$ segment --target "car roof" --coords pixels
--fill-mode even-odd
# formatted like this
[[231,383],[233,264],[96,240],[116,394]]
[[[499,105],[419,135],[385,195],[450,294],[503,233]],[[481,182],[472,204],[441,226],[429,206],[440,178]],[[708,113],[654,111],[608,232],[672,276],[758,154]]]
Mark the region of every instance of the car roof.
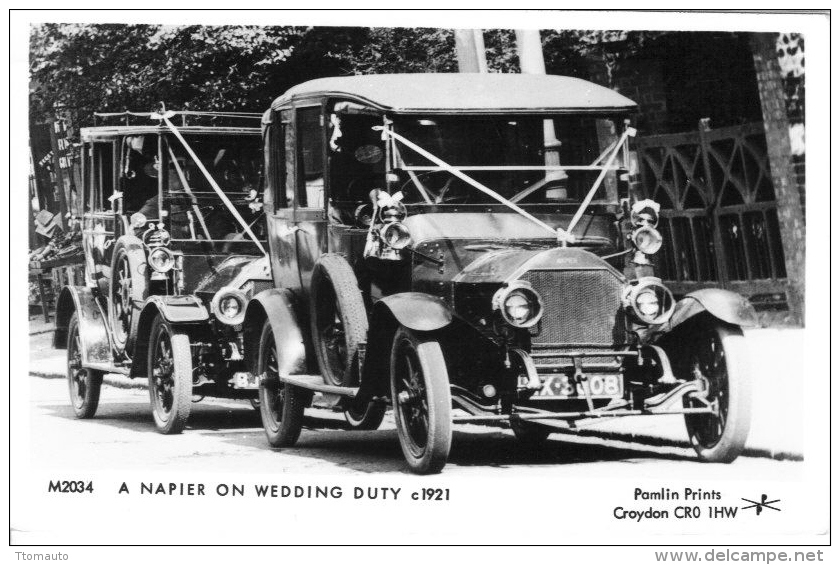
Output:
[[[98,138],[116,137],[124,135],[137,135],[161,133],[165,133],[169,131],[168,127],[161,125],[133,125],[109,126],[103,126],[85,127],[80,129],[80,135],[83,140]],[[260,135],[260,127],[225,127],[203,126],[183,126],[177,128],[180,132],[187,135],[196,134],[231,134]]]
[[308,98],[333,97],[353,99],[378,109],[406,113],[528,113],[560,113],[632,111],[636,108],[635,102],[608,88],[578,78],[555,75],[546,75],[487,73],[416,73],[404,74],[363,75],[323,78],[308,81],[293,87],[276,99],[272,105],[274,109]]

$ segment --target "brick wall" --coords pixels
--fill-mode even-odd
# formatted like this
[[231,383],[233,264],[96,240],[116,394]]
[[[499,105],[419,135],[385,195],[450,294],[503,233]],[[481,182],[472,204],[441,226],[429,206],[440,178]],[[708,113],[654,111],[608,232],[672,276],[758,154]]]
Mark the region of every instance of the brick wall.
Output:
[[788,108],[776,46],[777,34],[753,34],[752,41],[753,58],[764,120],[771,174],[773,181],[785,258],[785,265],[789,284],[788,301],[791,308],[791,322],[799,324],[804,323],[805,261],[805,227],[802,200],[804,193],[804,170],[800,170],[802,186],[796,168],[804,163],[797,164],[792,156]]

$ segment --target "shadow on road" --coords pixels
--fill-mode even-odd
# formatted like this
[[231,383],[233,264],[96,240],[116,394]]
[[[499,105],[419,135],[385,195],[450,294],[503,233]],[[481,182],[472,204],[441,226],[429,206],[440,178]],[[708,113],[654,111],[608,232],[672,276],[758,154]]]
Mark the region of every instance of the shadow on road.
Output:
[[[259,413],[245,403],[239,408],[203,405],[197,403],[192,406],[188,423],[186,433],[205,430],[214,431],[229,430],[262,428]],[[152,418],[150,405],[139,402],[131,403],[101,403],[95,417],[90,420],[91,424],[102,424],[118,428],[127,429],[137,432],[157,433]],[[39,406],[52,416],[72,420],[76,419],[70,406],[66,404],[43,404]]]
[[[278,457],[285,455],[320,460],[333,465],[363,473],[408,472],[403,459],[396,432],[393,428],[375,431],[350,431],[346,423],[335,415],[323,416],[314,410],[307,413],[301,438],[293,448],[273,449],[265,442],[259,414],[246,403],[240,408],[198,403],[193,406],[188,426],[183,435],[211,435],[219,441],[242,448],[276,452]],[[505,468],[521,466],[547,466],[620,461],[631,464],[647,459],[697,461],[693,457],[676,453],[663,453],[635,443],[626,446],[606,445],[600,438],[588,437],[563,442],[563,434],[554,434],[539,449],[522,445],[508,430],[468,426],[468,431],[455,427],[449,466]],[[139,402],[103,403],[94,419],[87,421],[91,425],[104,425],[136,432],[156,434],[148,404]],[[53,416],[65,419],[75,419],[70,407],[65,404],[49,404],[39,406]]]
[[[453,443],[448,466],[475,466],[505,468],[521,466],[558,465],[621,461],[632,464],[641,459],[696,461],[695,457],[649,450],[637,446],[617,447],[603,444],[599,439],[589,439],[585,442],[574,442],[562,441],[562,435],[554,435],[540,448],[526,447],[508,432],[497,430],[476,433],[461,431],[456,428],[453,435]],[[280,452],[300,457],[313,458],[365,473],[396,472],[407,472],[395,429],[367,432],[346,431],[339,432],[320,429],[305,431],[294,448],[276,449],[280,457]]]

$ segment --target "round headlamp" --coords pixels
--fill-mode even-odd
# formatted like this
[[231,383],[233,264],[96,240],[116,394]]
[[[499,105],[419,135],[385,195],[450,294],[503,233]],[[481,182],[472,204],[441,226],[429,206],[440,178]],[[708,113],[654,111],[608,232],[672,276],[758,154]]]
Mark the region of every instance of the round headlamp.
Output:
[[169,271],[174,267],[175,260],[174,256],[170,250],[164,247],[158,247],[151,251],[148,256],[148,264],[155,272],[164,273]]
[[674,312],[675,302],[672,294],[669,289],[662,284],[661,280],[655,277],[644,277],[636,281],[631,282],[625,289],[623,300],[626,307],[631,310],[638,321],[647,324],[661,324],[668,320]]
[[211,302],[211,310],[219,322],[229,325],[238,325],[244,322],[245,314],[245,309],[247,302],[245,294],[240,289],[226,287],[219,290],[214,296]]
[[400,250],[408,246],[411,242],[411,236],[408,229],[405,225],[399,222],[395,222],[384,225],[380,231],[380,236],[383,242],[389,247],[396,250]]
[[658,252],[662,245],[663,239],[659,231],[650,226],[643,226],[632,232],[631,239],[635,247],[645,255],[652,255]]
[[492,298],[492,308],[499,311],[503,319],[509,324],[518,328],[528,328],[534,326],[541,319],[543,312],[543,304],[540,296],[527,281],[515,281],[499,289]]
[[144,226],[147,222],[147,218],[143,213],[139,212],[134,212],[130,217],[130,223],[131,227],[136,228],[140,228]]

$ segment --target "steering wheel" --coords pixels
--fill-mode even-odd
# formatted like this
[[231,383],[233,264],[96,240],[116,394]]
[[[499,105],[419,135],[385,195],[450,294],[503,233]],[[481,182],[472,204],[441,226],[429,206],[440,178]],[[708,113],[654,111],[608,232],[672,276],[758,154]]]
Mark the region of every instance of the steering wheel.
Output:
[[[404,191],[407,186],[412,183],[416,186],[418,192],[422,194],[424,192],[433,199],[433,204],[450,203],[463,199],[465,200],[469,198],[469,194],[465,195],[460,195],[453,197],[445,198],[446,194],[451,187],[456,177],[445,171],[437,170],[425,171],[418,174],[413,178],[409,178],[400,188],[400,191]],[[450,175],[437,193],[428,187],[424,186],[421,188],[418,181],[423,177],[429,176],[434,173],[446,173]]]

